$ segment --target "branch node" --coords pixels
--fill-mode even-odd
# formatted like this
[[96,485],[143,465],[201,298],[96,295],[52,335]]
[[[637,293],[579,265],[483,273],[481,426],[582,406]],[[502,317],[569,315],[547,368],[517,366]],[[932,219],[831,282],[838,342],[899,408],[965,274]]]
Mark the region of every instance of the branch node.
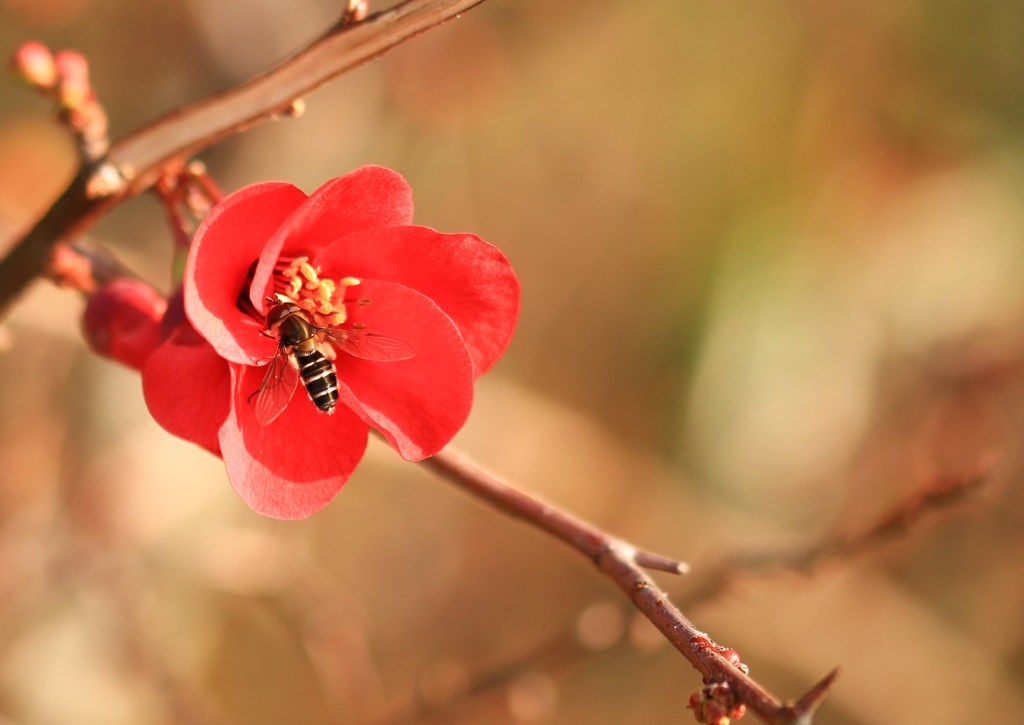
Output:
[[688,573],[691,569],[687,563],[658,554],[638,549],[632,545],[620,539],[612,539],[604,548],[604,552],[598,552],[598,558],[605,552],[643,568],[671,573],[679,575]]
[[121,194],[125,191],[129,179],[120,168],[105,160],[97,164],[86,181],[84,192],[87,199],[97,200]]
[[644,551],[635,551],[633,561],[639,566],[649,569],[680,575],[686,574],[690,572],[690,567],[688,563],[650,552]]
[[342,26],[352,25],[366,18],[369,12],[369,0],[346,0],[345,7],[340,21]]

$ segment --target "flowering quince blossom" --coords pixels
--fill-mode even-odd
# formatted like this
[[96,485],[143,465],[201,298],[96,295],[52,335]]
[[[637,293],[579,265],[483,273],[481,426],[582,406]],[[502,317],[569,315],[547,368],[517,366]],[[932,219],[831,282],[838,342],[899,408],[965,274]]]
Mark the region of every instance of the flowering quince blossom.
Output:
[[[380,167],[365,167],[326,183],[309,196],[285,182],[250,185],[226,197],[209,213],[195,234],[179,295],[172,299],[162,322],[162,340],[141,365],[146,402],[154,418],[169,431],[222,456],[233,488],[255,511],[278,518],[304,518],[322,507],[339,491],[363,455],[370,427],[377,429],[405,460],[420,460],[441,450],[464,423],[471,405],[474,380],[493,365],[509,343],[519,313],[519,285],[509,262],[495,247],[471,234],[444,234],[412,223],[412,192],[400,174]],[[366,332],[399,341],[412,352],[404,359],[383,362],[358,358],[321,341],[338,374],[338,404],[330,415],[320,412],[299,384],[283,412],[269,424],[258,422],[253,399],[279,346],[276,337],[268,334],[265,316],[271,307],[285,302],[297,304],[314,326]]]

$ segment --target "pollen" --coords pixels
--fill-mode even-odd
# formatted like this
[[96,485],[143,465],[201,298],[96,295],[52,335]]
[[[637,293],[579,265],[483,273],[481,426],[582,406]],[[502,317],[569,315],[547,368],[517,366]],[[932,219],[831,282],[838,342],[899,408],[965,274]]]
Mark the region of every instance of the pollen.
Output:
[[314,324],[323,327],[341,325],[347,318],[345,306],[347,288],[360,285],[360,280],[353,277],[345,277],[337,281],[322,276],[319,268],[311,264],[308,257],[282,258],[274,267],[274,292],[278,295],[286,298],[298,305],[313,317]]

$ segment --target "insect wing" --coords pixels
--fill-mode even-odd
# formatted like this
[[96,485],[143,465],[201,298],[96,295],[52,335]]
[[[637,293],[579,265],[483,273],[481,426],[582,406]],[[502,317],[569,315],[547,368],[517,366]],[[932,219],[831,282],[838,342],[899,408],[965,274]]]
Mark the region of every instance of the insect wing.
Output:
[[401,340],[360,330],[346,330],[338,328],[317,328],[324,339],[334,344],[338,349],[358,358],[378,362],[391,362],[405,360],[413,357],[416,353],[411,346]]
[[290,363],[289,355],[283,351],[279,350],[269,363],[267,371],[256,394],[255,409],[255,418],[260,425],[266,426],[273,422],[283,411],[287,406],[293,395],[299,379],[298,372]]

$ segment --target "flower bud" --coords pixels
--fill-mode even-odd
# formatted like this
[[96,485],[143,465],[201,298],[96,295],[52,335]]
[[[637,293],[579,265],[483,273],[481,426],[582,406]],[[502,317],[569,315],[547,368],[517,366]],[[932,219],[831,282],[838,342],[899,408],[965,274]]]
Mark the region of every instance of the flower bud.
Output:
[[727,725],[728,722],[726,709],[718,703],[712,700],[704,700],[701,706],[701,710],[699,714],[701,721],[708,724],[713,723],[716,725],[724,719]]
[[741,658],[739,654],[735,649],[727,649],[721,650],[720,653],[732,666],[737,667],[741,664]]
[[11,57],[10,66],[12,72],[16,78],[35,88],[46,90],[53,88],[57,81],[58,73],[54,58],[48,48],[38,41],[29,41],[22,44]]
[[76,51],[62,50],[55,55],[54,61],[59,79],[57,86],[57,100],[60,106],[67,109],[78,109],[82,107],[93,98],[88,72],[88,63],[84,56]]
[[106,284],[90,297],[83,318],[83,326],[86,339],[91,348],[99,354],[119,362],[131,368],[140,370],[146,359],[159,343],[161,322],[167,306],[166,300],[160,296],[150,287],[141,281],[129,278],[118,278]]

